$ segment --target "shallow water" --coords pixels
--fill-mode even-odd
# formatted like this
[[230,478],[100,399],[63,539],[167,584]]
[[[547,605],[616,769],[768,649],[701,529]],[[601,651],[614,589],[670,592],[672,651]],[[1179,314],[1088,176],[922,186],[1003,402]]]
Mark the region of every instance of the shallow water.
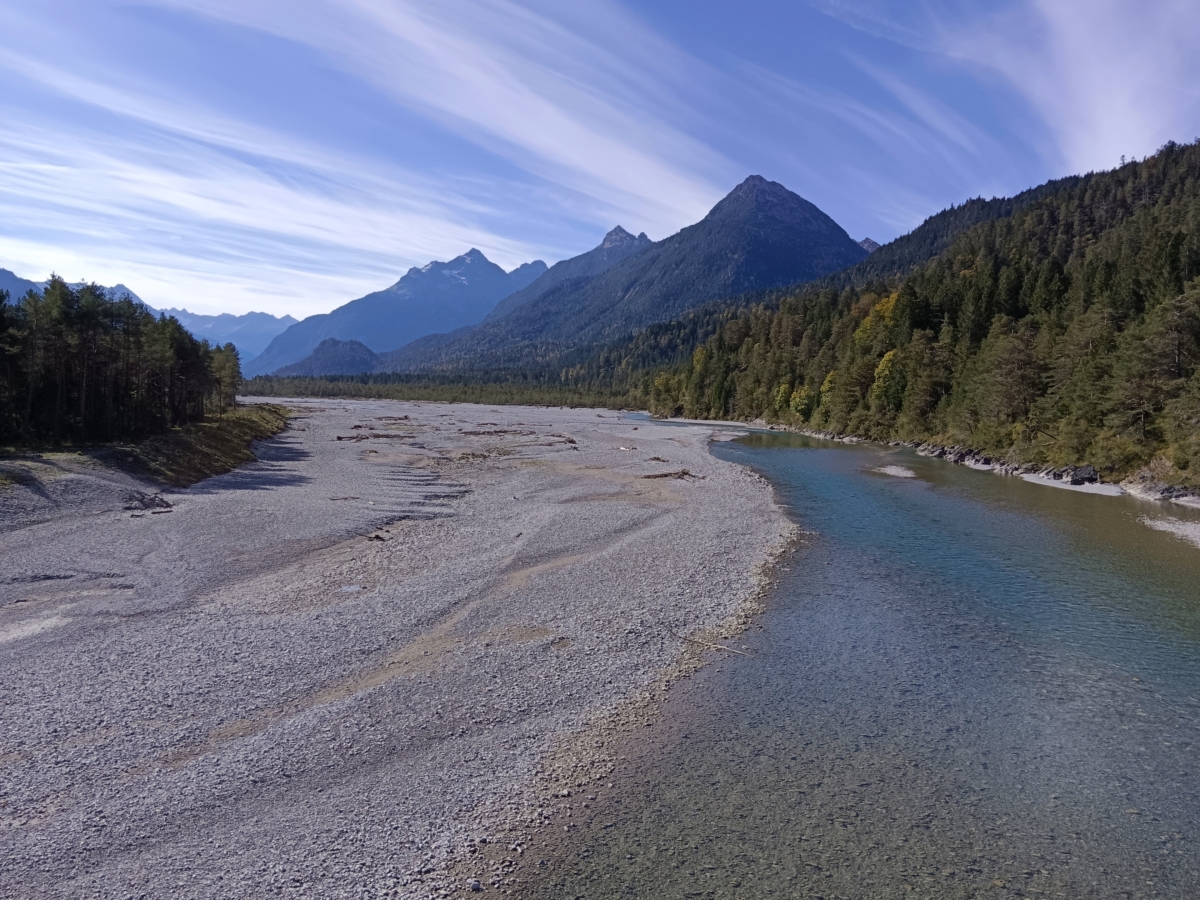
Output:
[[758,628],[740,639],[751,656],[730,656],[672,689],[662,717],[629,742],[617,775],[585,808],[579,802],[562,842],[523,897],[1098,897],[1200,897],[1200,548],[1191,542],[1200,512],[1143,501],[1055,489],[885,448],[839,445],[796,436],[754,435],[713,451],[767,474],[807,535],[789,560]]

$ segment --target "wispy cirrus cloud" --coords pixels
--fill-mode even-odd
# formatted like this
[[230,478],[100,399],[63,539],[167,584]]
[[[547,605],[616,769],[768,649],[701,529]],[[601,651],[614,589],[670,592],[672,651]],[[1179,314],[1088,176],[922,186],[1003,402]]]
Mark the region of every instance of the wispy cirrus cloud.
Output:
[[37,278],[54,268],[70,277],[125,282],[158,306],[304,313],[319,312],[392,281],[407,268],[477,247],[506,267],[540,256],[550,261],[588,249],[615,223],[661,238],[698,219],[731,187],[753,171],[782,182],[824,208],[855,235],[887,240],[952,202],[978,195],[1011,193],[1065,171],[1114,164],[1121,154],[1146,154],[1195,116],[1197,14],[1176,0],[1147,11],[1120,0],[1011,0],[1002,7],[973,0],[816,0],[810,5],[748,0],[745,8],[667,0],[638,12],[616,0],[254,0],[43,0],[38,4],[0,2],[0,265]]
[[380,90],[560,186],[586,196],[607,197],[612,205],[630,211],[655,232],[672,231],[702,215],[721,196],[720,183],[733,168],[730,161],[670,122],[689,107],[686,88],[705,67],[663,41],[614,4],[596,0],[572,10],[572,27],[539,11],[504,0],[445,0],[439,3],[328,0],[324,2],[189,0],[186,8],[312,47],[340,68],[368,81]]
[[926,0],[908,4],[895,0],[812,0],[815,7],[860,30],[949,61],[967,71],[997,78],[1033,110],[1040,133],[1026,136],[1062,170],[1083,171],[1114,167],[1122,156],[1145,156],[1169,140],[1193,140],[1200,132],[1200,58],[1194,50],[1200,43],[1200,10],[1192,0],[1162,0],[1150,4],[1136,0],[1011,0],[999,4],[974,0]]
[[[628,40],[606,48],[537,13],[507,5],[463,2],[431,10],[414,4],[336,0],[278,4],[173,4],[151,5],[259,31],[318,52],[330,66],[368,84],[381,117],[414,111],[501,160],[474,167],[376,146],[357,147],[322,136],[319,107],[310,133],[278,130],[212,105],[199,84],[152,83],[145,72],[102,57],[27,52],[61,25],[0,10],[0,22],[24,37],[0,52],[0,78],[61,103],[64,109],[44,116],[35,102],[0,102],[8,126],[0,135],[0,261],[30,272],[75,265],[73,275],[154,285],[163,303],[244,308],[258,304],[299,314],[320,311],[389,282],[410,266],[479,246],[499,263],[512,266],[544,253],[579,253],[617,221],[662,236],[700,217],[724,191],[732,164],[652,111],[656,104],[672,102],[667,46],[630,20],[608,17]],[[58,120],[66,111],[81,112],[67,128]]]
[[1055,139],[1066,166],[1077,171],[1112,168],[1122,156],[1145,156],[1169,140],[1193,140],[1200,132],[1200,11],[1192,0],[1158,0],[1148,3],[1125,0],[1027,0],[976,21],[942,23],[939,34],[945,50],[966,64],[986,66],[1003,76],[1037,109]]

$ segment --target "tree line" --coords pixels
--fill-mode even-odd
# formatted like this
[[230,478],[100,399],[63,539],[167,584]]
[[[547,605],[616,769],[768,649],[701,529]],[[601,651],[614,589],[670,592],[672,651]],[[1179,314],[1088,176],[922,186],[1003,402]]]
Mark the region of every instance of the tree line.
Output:
[[127,295],[111,298],[95,283],[73,288],[55,275],[41,294],[31,291],[14,301],[0,290],[0,443],[11,444],[112,441],[138,439],[232,408],[241,380],[238,352],[232,344],[215,347],[192,336],[173,316],[157,316]]
[[1153,156],[1111,172],[1082,176],[1002,218],[980,224],[959,235],[942,253],[906,275],[864,284],[803,289],[778,301],[728,312],[685,357],[643,379],[642,389],[657,414],[774,421],[878,439],[927,440],[970,447],[1015,461],[1063,465],[1090,462],[1115,477],[1148,465],[1167,478],[1200,484],[1200,147],[1168,144]]

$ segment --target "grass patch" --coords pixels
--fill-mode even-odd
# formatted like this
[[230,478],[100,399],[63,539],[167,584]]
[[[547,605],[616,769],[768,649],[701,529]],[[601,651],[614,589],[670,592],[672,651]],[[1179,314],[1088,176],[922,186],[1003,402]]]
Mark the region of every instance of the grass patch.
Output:
[[256,404],[237,407],[220,417],[212,416],[203,421],[178,428],[167,434],[146,439],[135,444],[112,446],[103,450],[97,455],[138,474],[148,476],[173,487],[185,487],[212,476],[225,473],[256,459],[250,448],[252,441],[270,437],[283,431],[290,411],[285,407],[271,404]]

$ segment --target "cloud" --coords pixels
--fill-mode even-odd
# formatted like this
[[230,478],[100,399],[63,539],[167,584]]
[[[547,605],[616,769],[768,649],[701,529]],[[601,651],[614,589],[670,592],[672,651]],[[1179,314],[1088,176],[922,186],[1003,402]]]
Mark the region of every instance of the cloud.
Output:
[[873,82],[875,96],[855,96],[828,85],[817,87],[749,63],[741,67],[743,81],[754,85],[761,98],[756,114],[782,123],[807,139],[787,168],[801,178],[809,197],[855,234],[877,234],[884,239],[907,231],[947,205],[976,195],[1004,195],[1014,186],[1025,187],[1025,175],[1014,162],[1014,154],[1001,140],[942,101],[930,90],[901,77],[860,54],[846,54],[848,60]]
[[1057,141],[1065,166],[1076,172],[1117,166],[1120,156],[1146,155],[1168,140],[1193,140],[1200,127],[1200,10],[1192,0],[1157,0],[1153,3],[1124,0],[1027,0],[976,23],[943,25],[942,43],[948,53],[965,63],[989,67],[1010,82],[1040,114]]
[[[872,36],[893,42],[917,50],[935,50],[934,46],[921,22],[925,11],[925,3],[912,2],[899,6],[883,0],[810,0],[811,5],[822,12],[848,25]],[[918,22],[914,25],[902,20],[913,16]]]
[[[108,135],[103,141],[65,142],[61,133],[9,118],[12,125],[0,133],[0,205],[5,211],[0,229],[0,258],[23,261],[29,274],[41,277],[51,268],[98,280],[151,281],[166,291],[159,296],[146,287],[146,299],[247,309],[268,300],[300,312],[316,312],[393,281],[407,265],[478,244],[503,261],[529,259],[534,248],[473,224],[487,210],[480,198],[447,198],[415,176],[396,171],[377,178],[371,166],[308,154],[305,162],[271,160],[288,174],[280,178],[260,155],[252,162],[175,134],[137,131],[124,136]],[[274,146],[297,148],[280,139]]]
[[734,168],[730,162],[670,122],[686,105],[677,94],[701,65],[667,44],[615,5],[600,1],[574,7],[575,30],[549,15],[503,0],[445,0],[437,4],[376,0],[265,0],[251,4],[233,0],[201,0],[186,3],[188,9],[300,43],[320,51],[330,62],[541,177],[580,194],[600,198],[631,215],[652,232],[668,233],[702,216],[723,193],[722,178]]
[[[0,50],[0,83],[19,89],[0,92],[0,261],[40,278],[52,266],[77,277],[125,281],[156,304],[239,309],[265,306],[303,316],[389,283],[407,267],[479,247],[506,267],[543,255],[572,256],[617,222],[661,237],[700,217],[728,188],[732,164],[676,126],[688,60],[619,10],[603,4],[574,7],[565,21],[506,3],[458,0],[433,9],[413,4],[327,0],[281,3],[164,3],[157,8],[262,31],[319,52],[328,64],[383,95],[379,112],[413,110],[502,160],[482,168],[405,158],[379,147],[355,148],[319,137],[274,128],[210,99],[201,86],[155,82],[152,73],[99,54],[37,54],[19,49],[44,45],[50,23],[0,9],[0,22],[17,37]],[[42,115],[43,96],[68,105]]]
[[[1048,147],[1040,147],[1055,168],[1073,172],[1113,168],[1123,156],[1145,156],[1169,140],[1193,140],[1200,129],[1200,39],[1200,11],[1193,0],[1015,0],[998,5],[980,0],[899,3],[886,0],[813,0],[813,6],[842,22],[874,36],[950,61],[965,70],[999,80],[1029,106],[1050,138]],[[1041,146],[1042,135],[1026,135],[1030,145]]]

